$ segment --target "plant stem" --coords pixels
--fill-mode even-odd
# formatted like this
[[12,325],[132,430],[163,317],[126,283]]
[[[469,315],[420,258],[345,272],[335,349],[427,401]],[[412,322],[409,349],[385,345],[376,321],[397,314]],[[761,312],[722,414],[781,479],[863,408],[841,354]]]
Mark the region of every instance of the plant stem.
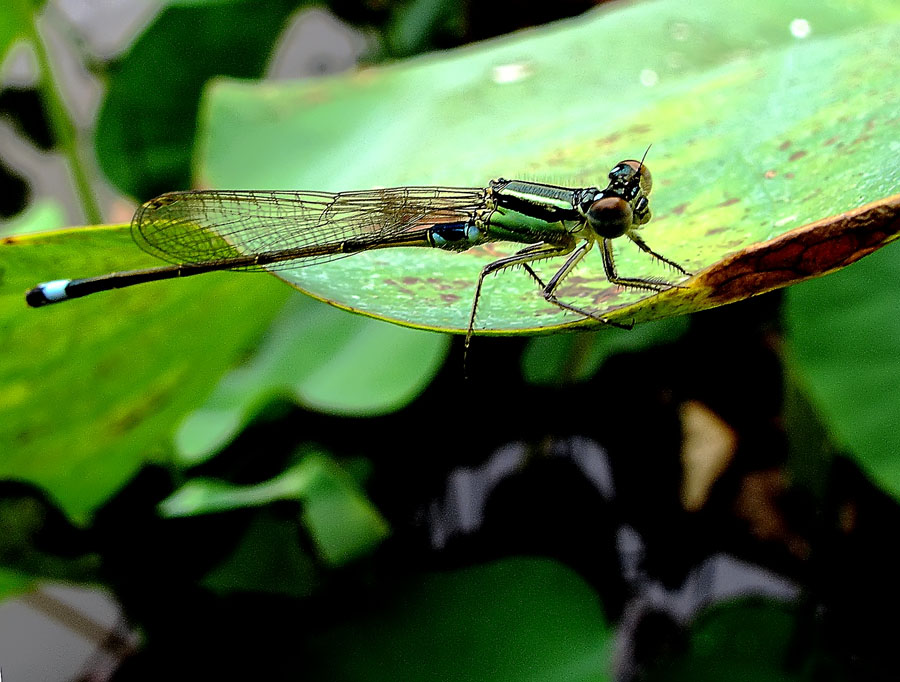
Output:
[[58,147],[67,159],[77,195],[88,224],[99,224],[103,219],[89,180],[87,169],[80,154],[76,127],[63,101],[58,83],[54,76],[48,53],[37,26],[37,14],[32,10],[31,21],[27,23],[29,33],[28,38],[33,47],[39,70],[39,88],[55,139]]

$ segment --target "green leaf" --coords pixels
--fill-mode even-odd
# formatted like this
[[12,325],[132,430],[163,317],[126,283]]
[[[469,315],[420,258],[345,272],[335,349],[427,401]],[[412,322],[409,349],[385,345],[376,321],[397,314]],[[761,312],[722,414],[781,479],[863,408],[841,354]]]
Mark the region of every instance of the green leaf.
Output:
[[407,2],[396,4],[386,30],[386,39],[390,52],[394,56],[407,56],[419,53],[431,48],[436,41],[435,37],[445,33],[460,35],[464,33],[465,7],[462,3],[453,2],[449,0],[411,0]]
[[390,534],[390,528],[378,511],[360,491],[347,473],[342,471],[333,461],[321,456],[315,459],[309,458],[305,461],[311,472],[309,486],[304,501],[303,519],[323,560],[333,566],[340,566],[371,552]]
[[193,464],[210,456],[226,444],[275,397],[284,396],[310,408],[340,415],[369,416],[391,412],[409,403],[427,386],[444,361],[449,347],[449,337],[405,329],[378,321],[349,315],[305,297],[292,298],[272,326],[251,359],[224,377],[208,400],[188,417],[178,430],[176,442],[181,462]]
[[10,49],[20,40],[28,38],[32,33],[31,23],[40,3],[32,2],[28,0],[8,0],[4,9],[4,15],[0,21],[0,65],[1,67]]
[[97,124],[95,146],[101,168],[120,190],[135,197],[148,198],[168,190],[189,188],[191,160],[201,88],[208,80],[218,75],[248,78],[261,76],[275,40],[288,16],[298,5],[297,0],[266,0],[262,2],[250,1],[181,3],[166,8],[140,37],[112,73]]
[[315,567],[311,557],[302,550],[297,541],[297,527],[290,521],[262,514],[251,523],[234,552],[221,564],[203,578],[202,585],[222,595],[244,592],[262,592],[298,598],[309,596],[315,587],[316,578]]
[[[692,625],[689,648],[686,654],[663,666],[646,677],[647,682],[717,682],[721,680],[739,680],[743,682],[797,682],[822,679],[816,672],[823,673],[816,665],[827,660],[826,652],[805,647],[798,652],[792,651],[791,645],[798,642],[807,643],[797,639],[798,619],[795,606],[754,598],[746,598],[734,602],[717,605],[705,611]],[[837,681],[845,679],[832,664],[823,668],[831,674],[826,678]],[[802,653],[806,658],[799,658],[796,653]]]
[[383,680],[460,682],[482,680],[540,680],[544,682],[569,682],[611,680],[610,661],[613,633],[606,625],[596,594],[571,570],[548,560],[516,558],[458,571],[424,576],[383,602],[383,606],[369,617],[361,618],[316,637],[311,647],[312,663],[317,667],[309,679],[377,682]]
[[170,517],[187,516],[267,504],[275,500],[294,499],[303,501],[303,521],[323,560],[332,565],[342,565],[371,551],[390,533],[388,525],[359,489],[351,476],[328,456],[316,450],[309,450],[304,454],[299,463],[267,482],[255,485],[237,486],[226,482],[207,479],[193,479],[160,504],[161,514]]
[[[661,0],[618,6],[585,17],[460,50],[340,77],[290,84],[217,83],[209,92],[202,125],[205,135],[202,175],[212,186],[338,190],[410,184],[482,186],[493,176],[522,177],[575,186],[603,184],[608,170],[621,159],[639,157],[652,141],[648,162],[656,180],[651,202],[655,216],[642,232],[650,247],[699,275],[656,297],[608,285],[598,253],[590,255],[558,290],[561,299],[625,322],[657,319],[726,303],[837,269],[895,237],[896,204],[872,204],[851,217],[839,215],[891,195],[900,182],[895,146],[900,74],[896,53],[900,35],[900,7],[873,1],[839,5],[809,1],[793,3],[789,14],[778,0],[744,5],[718,0]],[[478,270],[516,247],[498,243],[461,254],[422,249],[372,251],[316,268],[299,268],[279,273],[289,283],[335,304],[415,327],[458,331],[466,329]],[[529,277],[513,271],[486,281],[476,326],[485,333],[510,334],[599,326],[546,303]],[[673,278],[673,274],[627,243],[616,245],[619,272],[628,276]],[[561,263],[541,262],[539,271],[546,281]],[[618,49],[624,35],[641,50]]]
[[270,317],[280,308],[289,292],[270,277],[228,274],[159,283],[147,292],[138,287],[37,310],[25,307],[24,292],[41,280],[158,264],[135,247],[126,227],[69,230],[1,239],[3,276],[0,280],[0,477],[30,481],[44,488],[70,517],[83,521],[148,459],[166,460],[171,457],[170,435],[185,413],[199,405],[220,377],[261,333]]
[[884,489],[900,499],[900,436],[897,429],[897,416],[900,412],[900,318],[897,299],[896,283],[900,277],[900,249],[895,247],[881,252],[825,280],[809,282],[792,289],[787,298],[785,312],[788,344],[786,358],[794,374],[830,427],[839,446],[847,448]]

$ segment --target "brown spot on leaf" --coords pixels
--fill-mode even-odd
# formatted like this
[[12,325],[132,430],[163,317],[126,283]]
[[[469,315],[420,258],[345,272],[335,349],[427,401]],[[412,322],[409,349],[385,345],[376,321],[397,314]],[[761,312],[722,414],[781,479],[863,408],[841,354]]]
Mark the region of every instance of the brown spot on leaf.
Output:
[[430,277],[425,280],[425,282],[435,289],[439,291],[452,289],[455,287],[449,283],[434,277]]
[[385,285],[394,286],[400,291],[409,296],[414,296],[414,291],[405,287],[399,282],[393,279],[389,278],[384,280]]
[[600,146],[610,145],[618,141],[621,137],[621,133],[617,132],[609,135],[597,141],[597,145]]
[[786,150],[791,146],[792,142],[788,140],[786,140],[779,145],[778,149],[782,151]]
[[778,172],[773,169],[772,169],[765,171],[764,176],[765,178],[770,179],[776,177],[777,173]]
[[592,302],[598,309],[605,308],[608,303],[617,299],[620,299],[625,290],[623,287],[614,287],[612,288],[606,289],[594,296]]
[[719,204],[718,203],[718,207],[726,207],[737,203],[741,201],[740,200],[739,198],[733,197],[735,198],[730,198]]
[[149,387],[141,397],[130,403],[123,403],[110,413],[107,427],[110,433],[117,436],[125,435],[142,423],[151,415],[159,413],[170,401],[172,396],[176,391],[176,386],[171,384],[154,387]]
[[686,209],[689,204],[687,203],[682,203],[672,209],[671,212],[676,215],[682,215]]
[[798,150],[789,156],[788,160],[792,162],[801,158],[807,155],[807,152],[804,150]]

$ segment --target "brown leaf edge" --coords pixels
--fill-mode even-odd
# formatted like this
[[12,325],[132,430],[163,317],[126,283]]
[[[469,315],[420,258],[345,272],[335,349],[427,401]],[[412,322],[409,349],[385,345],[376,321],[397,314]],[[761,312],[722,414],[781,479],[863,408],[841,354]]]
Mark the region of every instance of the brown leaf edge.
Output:
[[[634,316],[637,321],[656,319],[721,306],[834,272],[851,264],[900,237],[900,193],[791,230],[765,242],[758,243],[730,255],[674,288],[655,297],[635,304]],[[617,310],[616,319],[628,317],[628,308]]]

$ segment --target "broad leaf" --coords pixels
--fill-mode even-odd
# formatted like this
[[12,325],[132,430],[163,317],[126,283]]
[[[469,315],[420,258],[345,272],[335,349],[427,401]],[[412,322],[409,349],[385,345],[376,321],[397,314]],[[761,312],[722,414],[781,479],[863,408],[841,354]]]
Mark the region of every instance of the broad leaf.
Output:
[[571,570],[547,560],[517,558],[443,574],[428,575],[385,599],[382,608],[369,615],[319,634],[312,643],[309,662],[314,668],[305,672],[306,679],[377,682],[391,680],[456,682],[482,680],[541,680],[545,682],[596,682],[613,679],[609,664],[612,637],[593,591]]
[[894,248],[880,253],[824,281],[808,282],[791,290],[786,301],[786,322],[788,333],[787,360],[798,381],[828,425],[838,447],[849,449],[881,486],[900,499],[900,435],[897,428],[897,416],[900,412],[900,312],[896,286],[900,273],[900,253]]
[[819,679],[824,671],[828,669],[828,678],[837,681],[848,679],[832,661],[828,660],[819,643],[811,638],[800,640],[797,631],[812,626],[800,621],[796,607],[758,599],[746,598],[730,603],[716,605],[703,612],[692,625],[686,652],[670,657],[644,678],[651,682],[711,682],[727,679],[745,682],[800,682]]
[[[200,176],[210,186],[339,190],[410,184],[481,186],[498,174],[582,187],[604,183],[609,168],[624,157],[639,157],[652,142],[648,163],[654,174],[653,219],[642,232],[650,247],[699,275],[659,297],[607,283],[598,254],[590,254],[559,290],[559,298],[624,322],[650,320],[719,305],[838,268],[895,237],[895,204],[873,203],[896,192],[898,184],[894,122],[900,102],[896,53],[900,38],[900,7],[871,2],[842,6],[809,1],[792,4],[790,14],[775,0],[744,6],[717,0],[684,3],[663,0],[608,8],[584,18],[486,43],[477,47],[340,77],[285,85],[222,83],[210,91],[205,113],[206,144]],[[315,296],[364,313],[421,328],[459,331],[466,329],[476,277],[485,264],[516,249],[515,245],[495,244],[461,254],[412,249],[369,252],[314,268],[299,268],[279,273],[285,280]],[[476,327],[486,333],[507,334],[599,325],[545,303],[531,279],[520,272],[504,272],[486,282]],[[678,279],[621,238],[616,257],[621,275]],[[543,262],[538,268],[545,280],[560,266],[559,262]],[[618,49],[624,36],[641,50]],[[859,212],[851,221],[838,216],[851,209]]]
[[216,512],[243,507],[264,505],[275,500],[292,499],[303,502],[303,521],[323,561],[333,565],[341,565],[370,551],[389,534],[389,526],[358,488],[349,474],[343,470],[326,454],[311,450],[304,454],[299,463],[271,480],[253,486],[239,486],[220,481],[205,479],[193,479],[159,506],[163,515],[173,517]]
[[316,568],[312,557],[299,546],[296,524],[272,514],[262,513],[249,525],[235,551],[218,566],[203,578],[202,585],[222,595],[252,592],[262,592],[299,598],[309,596],[316,585]]

